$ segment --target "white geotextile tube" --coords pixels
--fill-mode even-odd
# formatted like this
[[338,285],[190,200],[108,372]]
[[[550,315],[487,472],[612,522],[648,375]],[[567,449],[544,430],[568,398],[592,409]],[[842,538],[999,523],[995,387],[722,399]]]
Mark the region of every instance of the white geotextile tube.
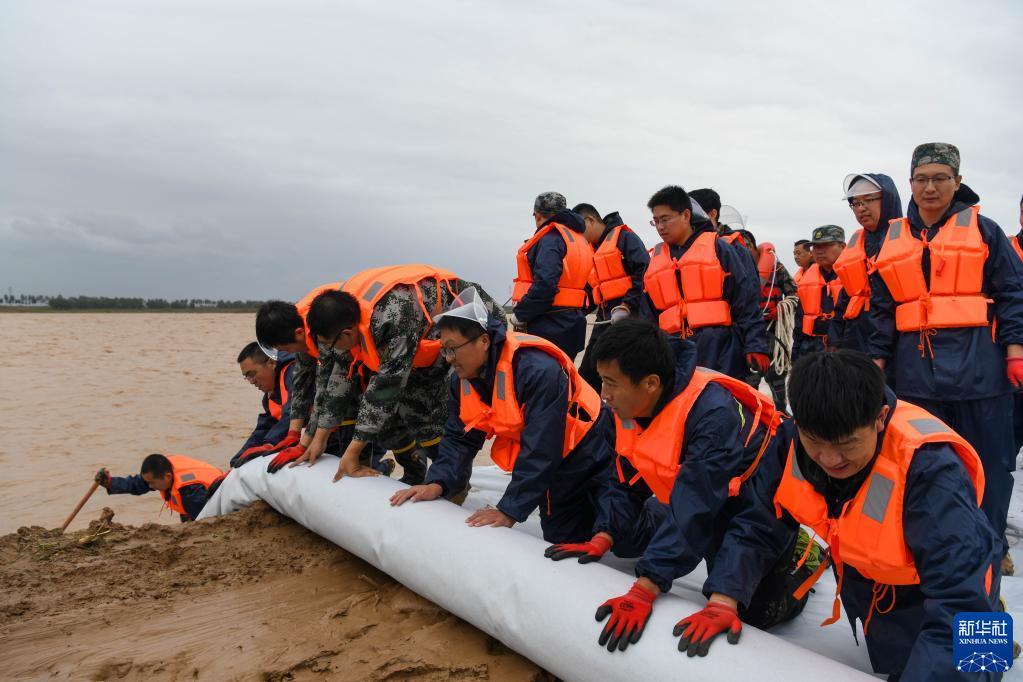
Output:
[[595,643],[600,629],[592,614],[605,599],[626,593],[634,578],[602,564],[581,565],[574,561],[553,562],[543,556],[545,541],[514,528],[470,528],[463,522],[470,512],[446,501],[409,503],[392,509],[388,497],[405,485],[385,477],[332,480],[339,460],[325,454],[314,466],[286,468],[274,475],[266,473],[267,458],[232,471],[203,510],[200,519],[228,513],[262,499],[279,512],[379,568],[415,592],[484,631],[562,679],[608,682],[616,680],[748,680],[790,682],[797,679],[860,680],[875,678],[751,627],[744,628],[740,645],[732,646],[720,637],[707,657],[689,659],[679,652],[672,631],[675,621],[703,607],[671,593],[660,596],[640,642],[623,652],[608,653]]

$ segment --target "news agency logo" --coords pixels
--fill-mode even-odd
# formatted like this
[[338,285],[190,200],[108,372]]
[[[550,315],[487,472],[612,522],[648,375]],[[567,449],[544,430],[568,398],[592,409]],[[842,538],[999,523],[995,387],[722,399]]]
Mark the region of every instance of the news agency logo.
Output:
[[953,627],[953,662],[956,670],[962,672],[1006,672],[1012,667],[1013,633],[1012,616],[1003,612],[964,612],[956,615]]

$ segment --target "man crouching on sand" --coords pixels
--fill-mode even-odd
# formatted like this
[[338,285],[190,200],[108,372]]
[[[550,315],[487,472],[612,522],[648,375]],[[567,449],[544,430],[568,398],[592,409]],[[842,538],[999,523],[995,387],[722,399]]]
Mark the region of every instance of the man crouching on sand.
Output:
[[179,514],[182,522],[195,520],[224,477],[224,473],[218,468],[203,461],[179,455],[150,454],[142,462],[140,474],[124,477],[112,477],[106,468],[100,468],[95,477],[95,481],[107,490],[107,494],[123,494],[142,495],[154,490],[160,492],[166,506]]
[[450,385],[449,412],[436,459],[423,484],[400,491],[390,498],[392,505],[398,506],[408,500],[425,501],[458,492],[457,481],[464,480],[486,439],[495,438],[491,454],[494,463],[513,476],[498,506],[474,512],[466,521],[471,526],[509,526],[524,521],[539,506],[543,537],[550,542],[576,542],[589,539],[596,514],[596,504],[605,485],[611,454],[611,417],[594,390],[582,379],[568,356],[549,341],[527,334],[507,331],[502,323],[490,316],[477,293],[470,287],[455,300],[449,310],[436,318],[444,356],[454,370]]

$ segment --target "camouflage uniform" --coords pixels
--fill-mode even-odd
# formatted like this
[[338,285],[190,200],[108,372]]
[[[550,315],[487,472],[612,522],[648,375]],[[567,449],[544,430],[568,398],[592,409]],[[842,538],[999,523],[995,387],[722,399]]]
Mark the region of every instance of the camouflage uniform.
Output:
[[316,391],[317,360],[308,354],[302,352],[296,354],[296,363],[293,378],[293,387],[290,395],[291,405],[291,419],[297,419],[308,420]]
[[[353,356],[320,345],[320,363],[316,375],[316,389],[308,428],[311,433],[318,428],[338,428],[346,420],[355,418],[354,438],[371,442],[397,453],[416,447],[430,447],[439,441],[447,415],[447,364],[441,356],[429,367],[412,369],[412,361],[420,340],[430,323],[421,306],[414,285],[398,285],[382,297],[375,307],[370,322],[370,328],[380,359],[379,371],[375,373],[360,365],[353,368]],[[438,313],[448,308],[459,291],[475,285],[492,314],[504,321],[504,311],[479,286],[465,280],[456,280],[453,293],[441,285],[439,306],[437,286],[433,279],[425,279],[417,284],[427,308]],[[426,336],[431,339],[439,338],[438,329],[433,325]]]

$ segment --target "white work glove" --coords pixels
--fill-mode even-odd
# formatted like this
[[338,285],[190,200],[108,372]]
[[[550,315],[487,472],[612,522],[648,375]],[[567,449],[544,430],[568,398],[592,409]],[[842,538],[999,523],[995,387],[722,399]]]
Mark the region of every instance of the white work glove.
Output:
[[610,322],[613,324],[621,320],[629,317],[630,313],[629,309],[623,306],[619,306],[612,309],[610,316]]

